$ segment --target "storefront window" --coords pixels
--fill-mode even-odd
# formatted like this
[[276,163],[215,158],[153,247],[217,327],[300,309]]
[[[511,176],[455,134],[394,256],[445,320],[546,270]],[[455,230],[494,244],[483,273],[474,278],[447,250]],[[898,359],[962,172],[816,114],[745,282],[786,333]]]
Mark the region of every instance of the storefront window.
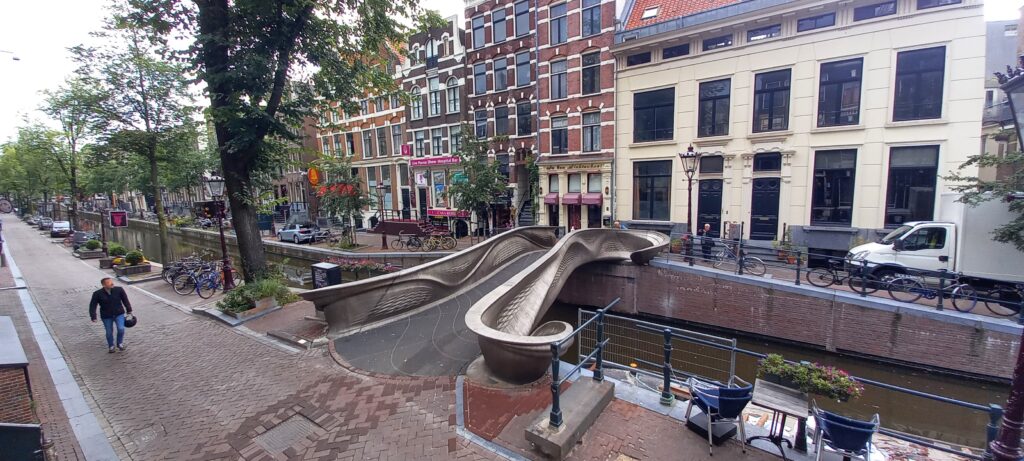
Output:
[[588,193],[598,193],[602,192],[602,175],[599,173],[592,173],[588,175],[587,183],[588,185]]
[[433,202],[434,208],[448,208],[448,203],[446,187],[446,173],[443,171],[431,171],[433,190]]
[[577,193],[581,192],[581,174],[569,174],[568,177],[568,192],[573,193]]

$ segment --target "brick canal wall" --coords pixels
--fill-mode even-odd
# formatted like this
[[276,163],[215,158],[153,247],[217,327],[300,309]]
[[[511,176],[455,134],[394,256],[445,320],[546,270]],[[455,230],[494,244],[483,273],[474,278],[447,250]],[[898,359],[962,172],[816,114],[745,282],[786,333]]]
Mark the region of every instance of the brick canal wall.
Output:
[[36,423],[32,408],[29,386],[24,368],[0,368],[0,423],[31,424]]
[[744,276],[670,262],[656,261],[649,266],[597,263],[584,266],[571,275],[558,299],[569,304],[603,306],[617,297],[623,299],[613,310],[627,314],[659,316],[793,342],[834,352],[846,352],[875,357],[879,359],[1008,379],[1012,374],[1022,327],[1009,321],[907,304],[876,297],[863,298],[853,293],[823,289],[807,285],[796,286],[791,282]]

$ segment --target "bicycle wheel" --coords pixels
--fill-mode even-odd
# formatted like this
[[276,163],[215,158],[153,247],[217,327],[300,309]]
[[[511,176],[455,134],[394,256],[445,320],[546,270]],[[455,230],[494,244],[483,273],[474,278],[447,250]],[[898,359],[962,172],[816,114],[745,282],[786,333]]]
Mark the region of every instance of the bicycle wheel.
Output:
[[988,310],[994,314],[999,316],[1008,317],[1014,316],[1018,314],[1021,300],[1021,294],[1013,290],[1005,289],[994,289],[986,294],[985,299],[985,304]]
[[806,274],[806,280],[811,284],[818,287],[826,288],[830,287],[836,283],[836,274],[829,270],[822,268],[817,268],[810,271]]
[[744,272],[752,275],[759,276],[763,276],[766,272],[766,267],[764,263],[758,258],[754,257],[744,257],[742,260]]
[[970,312],[976,306],[978,299],[978,295],[975,289],[967,284],[959,284],[951,291],[951,300],[955,309],[961,312]]
[[196,284],[197,282],[195,277],[190,274],[181,274],[174,279],[173,287],[175,292],[180,295],[187,295],[195,292]]
[[176,270],[174,268],[164,267],[161,272],[161,278],[169,284],[173,284],[174,278],[178,275]]
[[717,252],[714,256],[713,267],[717,268],[721,268],[725,261],[727,257],[724,250]]
[[437,247],[437,240],[433,238],[429,238],[425,240],[424,240],[422,244],[422,249],[425,251],[432,251],[436,249]]
[[888,285],[888,292],[891,297],[896,300],[911,303],[915,302],[922,297],[924,287],[922,283],[909,277],[899,277],[890,281]]
[[390,245],[391,249],[396,250],[401,250],[405,248],[405,242],[400,239],[400,238],[395,240],[391,241]]
[[220,284],[217,277],[214,275],[206,275],[198,282],[197,287],[199,296],[204,299],[208,299],[214,295]]
[[442,245],[445,250],[452,250],[456,248],[458,243],[456,239],[450,236],[446,236],[443,240],[443,244]]
[[405,246],[412,251],[417,251],[422,249],[423,241],[419,238],[414,236],[410,238],[405,242]]

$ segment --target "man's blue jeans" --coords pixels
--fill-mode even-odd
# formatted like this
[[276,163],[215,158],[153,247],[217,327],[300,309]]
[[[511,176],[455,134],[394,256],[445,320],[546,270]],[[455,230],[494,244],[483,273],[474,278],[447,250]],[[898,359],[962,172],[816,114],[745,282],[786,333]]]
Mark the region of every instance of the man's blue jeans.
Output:
[[113,328],[116,323],[117,331],[117,340],[116,344],[122,344],[123,342],[125,331],[125,314],[121,314],[112,318],[102,318],[105,329],[108,347],[113,347],[115,346],[113,334]]

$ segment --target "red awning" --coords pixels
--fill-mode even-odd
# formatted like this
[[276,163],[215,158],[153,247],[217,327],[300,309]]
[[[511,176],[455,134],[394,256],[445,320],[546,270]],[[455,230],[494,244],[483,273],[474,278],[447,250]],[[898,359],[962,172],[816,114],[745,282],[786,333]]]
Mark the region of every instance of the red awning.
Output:
[[567,205],[579,205],[581,201],[581,193],[565,193],[562,198],[563,203]]
[[557,193],[549,193],[544,196],[544,203],[547,204],[553,204],[557,205],[559,202],[559,194]]
[[600,206],[603,202],[603,193],[585,193],[582,197],[582,204],[591,205],[596,205]]

